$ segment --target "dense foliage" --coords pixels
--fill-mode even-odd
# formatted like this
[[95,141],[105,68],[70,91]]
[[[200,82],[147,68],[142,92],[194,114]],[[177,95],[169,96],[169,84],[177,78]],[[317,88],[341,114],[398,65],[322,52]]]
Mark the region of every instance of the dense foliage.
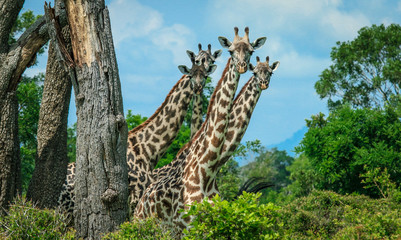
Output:
[[310,160],[304,155],[300,155],[299,157],[295,158],[294,162],[286,168],[290,173],[289,179],[292,182],[281,192],[286,196],[287,200],[292,200],[299,197],[307,196],[311,192],[317,188],[317,186],[321,181],[322,176],[317,173],[314,168]]
[[399,239],[401,236],[401,204],[384,199],[374,200],[365,196],[351,195],[341,195],[328,191],[313,191],[310,195],[295,200],[283,207],[279,210],[280,221],[283,225],[284,239]]
[[149,218],[144,220],[133,220],[129,222],[124,223],[120,226],[120,230],[112,233],[107,234],[103,239],[106,240],[151,240],[155,239],[162,240],[170,240],[174,239],[170,235],[169,230],[165,227],[163,227],[160,220],[156,218]]
[[15,240],[26,239],[38,240],[47,239],[51,240],[60,239],[74,239],[74,232],[72,229],[68,228],[63,215],[58,214],[55,210],[43,209],[38,209],[29,201],[24,198],[17,198],[13,204],[10,207],[5,216],[0,216],[0,238]]
[[359,109],[352,109],[348,105],[331,112],[327,119],[320,115],[307,122],[309,129],[297,150],[299,152],[303,152],[310,160],[314,169],[321,177],[318,188],[332,190],[342,194],[355,192],[375,197],[379,197],[379,192],[365,189],[360,175],[369,170],[379,167],[383,169],[388,167],[391,178],[398,186],[401,182],[401,122],[399,116],[390,108],[383,110]]
[[261,194],[252,194],[244,193],[234,201],[230,201],[223,200],[217,195],[212,199],[212,203],[205,199],[202,203],[193,203],[185,216],[194,216],[190,226],[189,231],[184,231],[185,235],[184,239],[244,239],[276,239],[280,236],[279,232],[281,226],[277,223],[277,213],[278,208],[271,203],[267,204],[259,204],[258,199]]
[[[392,198],[373,199],[362,195],[342,195],[329,191],[314,191],[305,197],[301,197],[279,207],[273,203],[261,204],[258,200],[261,194],[249,194],[245,193],[237,199],[232,201],[221,200],[217,195],[211,202],[205,201],[191,205],[187,213],[194,219],[189,230],[185,231],[184,239],[399,239],[401,235],[401,201],[396,201]],[[62,216],[51,210],[39,210],[23,199],[17,199],[10,209],[7,216],[0,217],[0,238],[13,239],[74,239],[74,232],[66,227]],[[155,217],[143,220],[135,220],[122,224],[119,231],[109,234],[103,239],[173,239],[170,235],[170,230]],[[400,195],[400,188],[392,189]],[[379,181],[379,185],[383,185],[387,181]],[[379,176],[367,177],[372,180]]]
[[391,24],[387,26],[383,25],[374,25],[360,29],[356,38],[351,41],[341,42],[337,42],[337,46],[332,48],[331,57],[333,64],[329,68],[324,70],[320,76],[320,80],[316,82],[315,89],[321,98],[328,98],[328,103],[329,107],[335,107],[344,103],[348,103],[355,107],[377,107],[396,102],[400,103],[401,79],[401,26],[397,24]]
[[37,134],[39,116],[40,104],[42,98],[44,75],[40,73],[39,75],[32,77],[23,76],[17,90],[17,94],[19,106],[19,115],[18,119],[19,125],[19,136],[21,147],[20,151],[21,155],[22,186],[24,193],[27,189],[35,166],[35,158],[37,146],[36,134]]

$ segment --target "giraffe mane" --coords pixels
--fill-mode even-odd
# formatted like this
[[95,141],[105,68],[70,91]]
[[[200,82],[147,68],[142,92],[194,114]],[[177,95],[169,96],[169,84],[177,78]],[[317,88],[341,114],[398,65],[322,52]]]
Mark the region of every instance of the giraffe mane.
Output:
[[202,125],[201,127],[191,140],[182,147],[179,151],[176,156],[178,156],[186,149],[199,137],[201,133],[204,129],[206,125],[206,123],[210,117],[211,108],[216,98],[217,90],[221,88],[222,86],[222,82],[229,68],[231,61],[231,57],[230,57],[222,74],[222,76],[217,85],[210,99],[209,103],[205,120]]
[[167,99],[171,96],[180,83],[184,80],[187,75],[183,75],[179,81],[175,84],[166,97],[164,101],[155,112],[155,113],[144,122],[128,132],[130,133],[134,133],[141,130],[149,124],[157,115],[161,110],[167,103]]

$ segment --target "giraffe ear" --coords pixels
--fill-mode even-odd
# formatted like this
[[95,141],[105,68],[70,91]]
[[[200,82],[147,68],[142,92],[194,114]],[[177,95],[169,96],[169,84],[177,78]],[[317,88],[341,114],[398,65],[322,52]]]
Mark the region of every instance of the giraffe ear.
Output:
[[251,44],[254,49],[255,50],[259,48],[264,45],[264,44],[266,41],[266,37],[262,37],[257,39]]
[[216,59],[221,56],[222,52],[221,48],[220,50],[215,51],[213,54],[213,58]]
[[213,64],[209,66],[207,70],[207,75],[210,75],[211,74],[216,70],[217,66],[218,65]]
[[249,68],[252,72],[255,68],[252,63],[249,63]]
[[233,44],[226,38],[221,36],[217,38],[219,39],[218,40],[223,48],[228,48]]
[[195,59],[196,56],[192,51],[188,50],[186,52],[190,59]]
[[280,64],[280,63],[281,62],[277,61],[273,63],[271,67],[271,68],[273,72],[277,69]]
[[179,65],[178,68],[181,72],[182,73],[188,75],[190,72],[188,68],[184,65]]

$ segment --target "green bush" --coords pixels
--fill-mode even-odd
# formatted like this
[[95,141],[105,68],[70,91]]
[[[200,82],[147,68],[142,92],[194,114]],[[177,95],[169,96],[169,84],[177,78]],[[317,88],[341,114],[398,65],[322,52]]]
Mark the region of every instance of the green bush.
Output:
[[328,191],[314,191],[306,197],[299,198],[279,210],[280,218],[285,234],[282,238],[291,239],[389,239],[399,239],[401,236],[401,205],[397,202],[386,199],[372,199],[366,196],[354,195],[348,195],[344,196]]
[[377,168],[388,169],[389,179],[399,186],[401,183],[401,143],[400,139],[401,131],[401,124],[400,117],[394,109],[388,108],[384,110],[372,109],[352,109],[350,106],[346,105],[331,112],[329,116],[325,118],[323,113],[312,117],[312,119],[307,121],[308,130],[296,151],[305,154],[313,169],[320,181],[315,184],[315,189],[326,190],[331,190],[341,194],[351,194],[355,192],[361,194],[367,195],[374,198],[382,197],[382,194],[376,189],[366,189],[361,176],[369,170]]
[[120,226],[120,230],[106,235],[101,239],[108,240],[123,240],[127,239],[134,240],[150,239],[167,240],[174,239],[170,237],[170,232],[161,223],[157,218],[149,218],[144,220],[132,220],[134,221],[124,223]]
[[74,239],[74,231],[68,228],[64,221],[64,216],[59,214],[54,210],[44,209],[45,210],[35,208],[33,204],[22,197],[16,199],[9,209],[5,216],[0,216],[0,238],[9,239],[47,239],[51,240],[58,239]]
[[258,199],[262,194],[253,194],[244,192],[239,198],[230,202],[223,200],[217,195],[212,199],[212,203],[206,200],[201,203],[196,203],[192,204],[185,217],[192,215],[193,217],[189,230],[184,230],[184,239],[272,239],[278,239],[281,227],[277,222],[277,213],[278,208],[272,204],[259,204]]

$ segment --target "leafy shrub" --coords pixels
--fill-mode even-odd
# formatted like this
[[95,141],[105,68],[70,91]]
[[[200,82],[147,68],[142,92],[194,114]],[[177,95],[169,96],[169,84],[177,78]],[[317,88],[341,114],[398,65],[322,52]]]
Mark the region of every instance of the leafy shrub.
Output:
[[125,222],[120,226],[120,230],[106,235],[101,239],[108,240],[122,240],[126,239],[135,240],[149,239],[168,240],[172,239],[170,236],[170,232],[161,223],[157,218],[149,218],[144,220],[134,220],[130,222]]
[[285,234],[284,238],[291,239],[390,239],[397,239],[401,237],[401,206],[399,203],[385,199],[372,199],[366,196],[352,195],[343,196],[329,191],[313,191],[310,195],[296,200],[279,210],[280,218],[282,222]]
[[16,198],[14,202],[10,207],[6,216],[0,216],[0,238],[9,239],[47,239],[51,240],[58,239],[73,239],[74,235],[74,231],[68,228],[64,221],[64,216],[59,214],[54,210],[44,209],[44,210],[36,208],[31,202],[22,197],[20,198]]
[[184,230],[184,239],[277,239],[279,235],[280,226],[277,222],[277,213],[278,208],[272,204],[259,204],[258,199],[262,193],[254,194],[244,192],[239,198],[231,202],[224,200],[223,202],[217,194],[212,200],[212,203],[206,200],[201,203],[196,203],[192,204],[185,217],[192,215],[193,217],[189,230]]
[[[377,168],[370,170],[366,170],[368,171],[360,176],[366,178],[362,180],[362,183],[364,183],[367,185],[363,187],[367,189],[372,188],[377,188],[380,193],[382,197],[393,201],[401,203],[401,192],[399,187],[398,185],[398,188],[396,183],[390,180],[390,175],[386,167],[383,171],[381,168]],[[367,168],[366,164],[364,168]]]

